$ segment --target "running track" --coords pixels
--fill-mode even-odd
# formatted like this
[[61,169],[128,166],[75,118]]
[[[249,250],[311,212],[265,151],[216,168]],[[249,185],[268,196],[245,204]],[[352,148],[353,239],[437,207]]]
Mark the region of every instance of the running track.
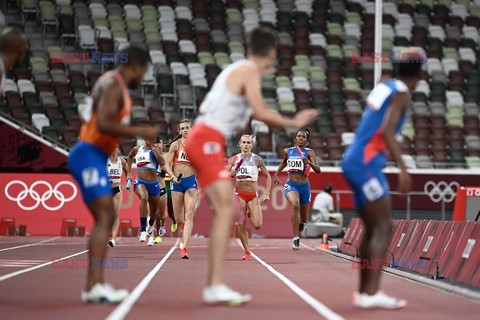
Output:
[[240,261],[243,251],[235,240],[231,241],[226,264],[226,281],[232,288],[253,294],[253,301],[243,307],[207,306],[201,303],[201,290],[206,277],[208,239],[193,239],[189,248],[190,261],[179,258],[179,249],[175,247],[176,239],[164,238],[163,243],[148,247],[131,238],[121,239],[118,246],[109,250],[108,258],[128,258],[128,269],[106,270],[106,280],[116,286],[134,291],[126,302],[120,305],[86,305],[80,301],[80,292],[85,280],[86,270],[78,269],[53,269],[50,263],[53,258],[72,256],[83,259],[87,257],[85,253],[87,238],[1,237],[0,242],[0,313],[2,319],[123,319],[139,319],[143,318],[212,320],[229,319],[269,320],[290,319],[423,319],[478,319],[480,304],[389,274],[384,274],[382,283],[386,292],[394,296],[407,299],[409,304],[405,309],[398,311],[387,311],[379,310],[367,311],[354,309],[351,304],[352,293],[357,285],[358,270],[352,270],[350,262],[319,251],[312,250],[320,241],[315,239],[304,239],[302,249],[296,253],[290,249],[290,239],[251,239],[252,249],[258,260]]

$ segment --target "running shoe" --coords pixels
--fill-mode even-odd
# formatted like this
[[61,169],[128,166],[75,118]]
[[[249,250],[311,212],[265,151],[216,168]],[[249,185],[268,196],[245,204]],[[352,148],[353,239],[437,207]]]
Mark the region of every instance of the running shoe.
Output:
[[147,246],[153,246],[155,243],[155,238],[153,236],[149,236],[149,240],[148,241]]
[[147,234],[146,231],[142,231],[140,235],[139,242],[146,242],[147,238]]
[[304,230],[306,223],[299,223],[299,232],[302,232]]
[[158,231],[158,235],[161,237],[163,237],[165,235],[166,231],[165,227],[163,226],[161,226]]
[[184,259],[189,259],[187,249],[185,248],[184,247],[181,251],[181,258]]
[[153,225],[149,225],[148,223],[146,230],[147,234],[150,236],[152,236],[154,228]]
[[405,307],[408,303],[404,300],[400,300],[393,297],[387,296],[383,291],[379,291],[373,295],[369,295],[365,293],[360,294],[359,292],[354,292],[353,299],[353,303],[355,307],[365,309],[375,308],[392,309],[399,309]]
[[108,244],[110,247],[115,247],[116,242],[115,241],[114,239],[113,239],[109,241]]
[[178,227],[178,224],[176,223],[173,224],[172,222],[171,228],[171,232],[173,232],[177,231]]
[[118,303],[124,300],[128,296],[129,292],[124,289],[114,289],[111,285],[103,283],[97,283],[88,291],[82,291],[81,295],[82,301],[87,302],[110,303]]
[[300,248],[300,239],[298,238],[293,240],[293,244],[292,249],[295,250],[299,250]]
[[242,260],[248,260],[252,257],[251,256],[250,252],[245,252],[245,254],[242,258]]
[[203,299],[205,303],[210,304],[226,303],[231,306],[238,306],[244,304],[252,299],[251,295],[247,294],[242,294],[231,289],[224,284],[220,285],[210,286],[203,289]]
[[162,237],[158,236],[155,238],[155,244],[161,243],[162,241]]

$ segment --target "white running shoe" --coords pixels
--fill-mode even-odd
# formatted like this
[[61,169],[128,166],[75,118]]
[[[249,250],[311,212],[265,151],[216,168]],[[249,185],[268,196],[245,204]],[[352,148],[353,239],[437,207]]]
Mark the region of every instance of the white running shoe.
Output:
[[152,236],[154,235],[150,236],[148,241],[147,246],[153,246],[155,243],[155,238]]
[[354,306],[360,308],[366,309],[371,308],[396,309],[403,308],[408,304],[405,300],[400,300],[393,297],[387,296],[383,291],[379,291],[373,295],[369,295],[365,293],[360,294],[359,292],[354,292],[353,301]]
[[163,226],[161,226],[158,231],[158,235],[162,237],[165,235],[166,231],[165,227]]
[[147,226],[146,231],[149,236],[152,236],[154,228],[153,225],[151,225],[147,224]]
[[111,285],[102,283],[97,283],[88,291],[82,291],[81,296],[83,302],[88,302],[111,303],[118,303],[124,300],[129,294],[128,290],[124,289],[114,289]]
[[182,243],[184,242],[180,242],[179,246],[180,250],[183,250],[185,247],[186,246]]
[[139,242],[146,242],[147,234],[144,230],[143,232],[141,232],[139,240]]
[[113,239],[109,241],[108,244],[110,247],[115,247],[116,242],[115,241],[114,239]]
[[205,303],[209,304],[226,303],[232,306],[237,306],[249,301],[253,298],[248,294],[242,294],[231,289],[224,284],[220,285],[210,286],[203,289],[203,299]]

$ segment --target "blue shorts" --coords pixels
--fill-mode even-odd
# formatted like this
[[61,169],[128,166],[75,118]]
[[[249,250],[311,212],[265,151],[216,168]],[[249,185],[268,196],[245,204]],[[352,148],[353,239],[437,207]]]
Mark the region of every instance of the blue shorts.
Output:
[[158,180],[152,181],[146,181],[139,178],[136,178],[134,185],[134,190],[136,189],[139,184],[144,185],[146,188],[148,195],[154,197],[152,196],[157,196],[161,193],[159,181]]
[[382,198],[388,196],[390,192],[388,182],[382,171],[383,165],[383,160],[374,158],[371,162],[367,164],[359,163],[358,159],[349,158],[342,160],[342,168],[344,176],[354,192],[354,199],[357,210],[362,210],[366,202],[372,202]]
[[103,196],[112,196],[113,194],[107,171],[107,163],[109,155],[102,149],[94,145],[81,141],[80,140],[72,149],[68,157],[67,162],[69,170],[79,185],[81,189],[82,196],[86,204],[89,205],[97,199]]
[[177,192],[185,193],[187,190],[192,189],[198,189],[197,185],[196,176],[195,174],[185,178],[181,178],[180,182],[179,184],[173,183],[173,187],[172,191]]
[[307,181],[307,183],[299,183],[292,180],[287,180],[284,187],[284,196],[286,197],[289,192],[294,191],[298,193],[299,194],[300,202],[301,205],[309,204],[311,201],[311,196],[310,185]]

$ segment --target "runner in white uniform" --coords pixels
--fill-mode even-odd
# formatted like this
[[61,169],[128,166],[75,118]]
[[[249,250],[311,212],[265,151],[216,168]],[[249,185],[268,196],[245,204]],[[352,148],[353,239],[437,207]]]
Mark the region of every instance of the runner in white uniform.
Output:
[[[169,167],[165,165],[165,161],[159,150],[155,145],[156,140],[145,140],[145,145],[134,147],[131,151],[128,158],[128,168],[131,168],[134,158],[137,166],[137,177],[134,184],[134,190],[140,200],[140,218],[141,232],[139,241],[144,243],[149,235],[147,246],[153,246],[155,242],[155,238],[153,235],[154,224],[158,209],[161,191],[160,185],[157,176],[157,168],[159,166],[171,176],[174,176]],[[148,216],[148,226],[147,221]]]
[[[248,234],[246,229],[247,221],[247,211],[249,212],[248,217],[256,230],[260,230],[262,226],[263,218],[260,202],[268,201],[270,193],[272,180],[268,171],[262,158],[252,152],[256,140],[250,135],[242,135],[239,144],[242,152],[230,158],[228,168],[232,177],[236,177],[235,193],[238,197],[242,210],[238,224],[238,233],[246,253],[241,260],[249,260],[251,255],[248,243]],[[258,199],[258,180],[259,170],[266,176],[266,191],[261,200]]]
[[121,187],[121,177],[122,173],[124,174],[126,179],[128,182],[127,186],[127,190],[130,190],[131,176],[126,161],[118,156],[119,151],[118,147],[113,154],[109,158],[107,162],[107,170],[113,192],[113,196],[114,208],[116,215],[115,221],[112,228],[112,239],[108,243],[111,247],[115,247],[119,226],[119,215],[118,215],[123,199],[123,195]]
[[285,118],[266,107],[261,94],[261,76],[272,71],[272,64],[276,57],[277,36],[272,30],[265,27],[257,27],[250,33],[248,43],[248,61],[239,61],[225,68],[217,78],[211,90],[207,95],[199,110],[199,115],[187,141],[186,150],[191,164],[196,171],[199,185],[204,191],[216,213],[210,235],[210,252],[207,285],[203,292],[203,300],[207,303],[218,303],[222,302],[240,304],[250,300],[251,295],[244,295],[232,290],[224,284],[224,262],[229,240],[229,234],[236,216],[236,207],[234,197],[234,189],[229,172],[226,169],[225,155],[224,151],[226,140],[240,128],[245,126],[251,116],[270,125],[285,127],[302,127],[315,120],[318,115],[317,110],[311,109],[300,112],[292,119]]

